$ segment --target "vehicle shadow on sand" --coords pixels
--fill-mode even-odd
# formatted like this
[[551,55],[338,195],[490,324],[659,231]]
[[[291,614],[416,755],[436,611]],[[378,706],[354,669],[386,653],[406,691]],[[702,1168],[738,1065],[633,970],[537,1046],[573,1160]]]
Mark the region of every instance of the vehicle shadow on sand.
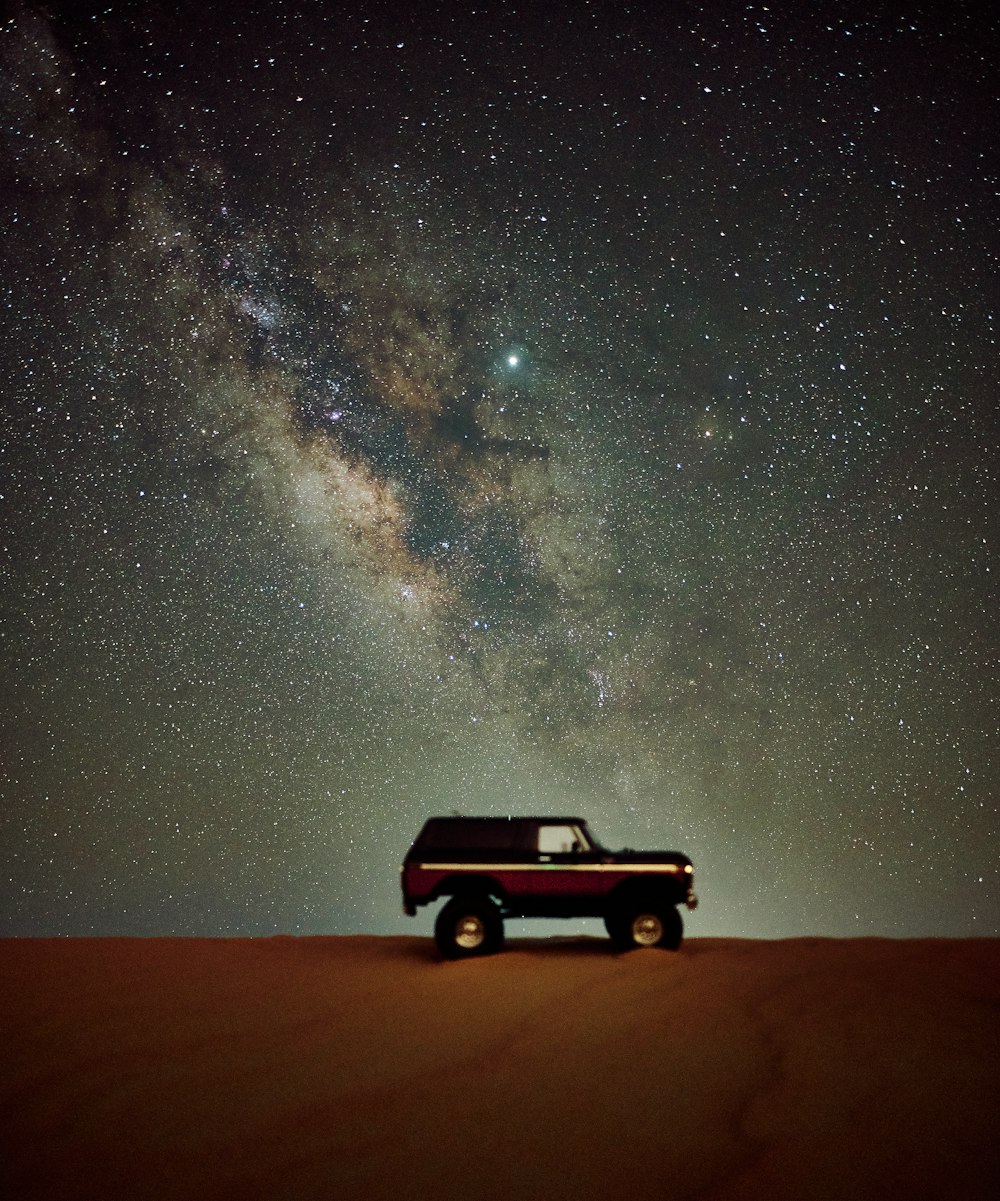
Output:
[[[507,938],[502,949],[494,954],[482,957],[484,961],[513,954],[535,957],[540,959],[565,958],[581,959],[592,958],[614,959],[639,955],[659,955],[669,958],[698,954],[697,948],[684,943],[676,952],[657,948],[620,950],[607,938],[583,935],[542,937],[519,936]],[[441,955],[432,938],[407,940],[406,958],[435,963],[462,963],[475,962],[477,958],[450,960]]]

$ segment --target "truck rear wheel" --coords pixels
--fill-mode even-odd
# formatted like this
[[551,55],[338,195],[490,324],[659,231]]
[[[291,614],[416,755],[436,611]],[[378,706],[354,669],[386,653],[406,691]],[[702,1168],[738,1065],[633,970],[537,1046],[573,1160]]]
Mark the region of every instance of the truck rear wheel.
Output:
[[455,896],[443,907],[435,922],[435,941],[443,957],[455,959],[486,955],[498,951],[503,943],[503,921],[498,907],[491,898],[483,896]]
[[680,945],[683,933],[683,922],[675,906],[654,898],[645,899],[636,898],[618,906],[605,917],[605,926],[612,941],[619,950],[629,950],[641,947],[659,947],[675,951]]

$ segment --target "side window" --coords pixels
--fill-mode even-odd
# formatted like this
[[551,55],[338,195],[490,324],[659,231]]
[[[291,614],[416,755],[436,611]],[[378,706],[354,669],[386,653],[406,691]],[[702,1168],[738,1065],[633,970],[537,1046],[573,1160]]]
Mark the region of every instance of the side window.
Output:
[[575,849],[583,849],[582,841],[578,832],[574,826],[562,825],[549,825],[538,827],[538,852],[544,854],[558,854],[569,853]]

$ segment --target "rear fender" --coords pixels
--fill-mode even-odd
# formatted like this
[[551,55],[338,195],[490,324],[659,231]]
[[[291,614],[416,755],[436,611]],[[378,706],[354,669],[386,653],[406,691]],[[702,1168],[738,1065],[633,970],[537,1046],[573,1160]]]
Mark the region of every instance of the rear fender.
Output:
[[446,897],[465,895],[488,896],[494,899],[502,907],[507,906],[507,896],[496,880],[487,875],[455,874],[446,877],[440,881],[433,891],[430,900],[437,900]]

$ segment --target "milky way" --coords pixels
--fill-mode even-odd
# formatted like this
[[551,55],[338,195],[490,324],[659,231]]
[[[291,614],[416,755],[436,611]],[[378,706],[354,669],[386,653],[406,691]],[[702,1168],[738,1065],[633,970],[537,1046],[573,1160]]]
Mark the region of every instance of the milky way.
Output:
[[1000,934],[997,834],[996,440],[997,27],[965,10],[728,5],[600,6],[182,6],[23,5],[3,27],[3,266],[0,617],[4,656],[0,908],[3,933],[418,932],[399,912],[397,863],[430,813],[580,813],[607,843],[682,849],[695,860],[702,900],[691,934]]

